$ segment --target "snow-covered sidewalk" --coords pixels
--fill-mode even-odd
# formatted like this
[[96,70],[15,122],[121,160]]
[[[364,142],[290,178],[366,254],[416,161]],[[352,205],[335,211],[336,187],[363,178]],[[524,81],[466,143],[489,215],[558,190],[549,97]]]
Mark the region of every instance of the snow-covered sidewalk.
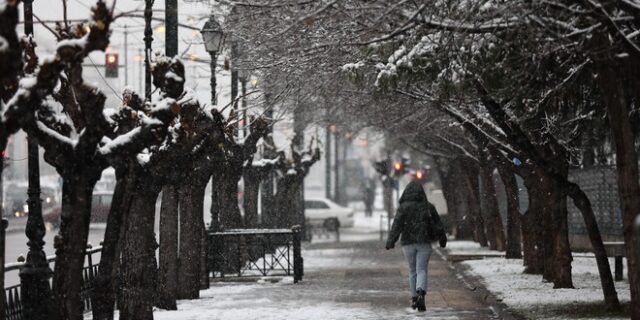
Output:
[[[154,319],[159,320],[307,320],[311,319],[334,320],[383,319],[387,320],[422,319],[472,320],[503,319],[473,291],[468,290],[449,268],[447,263],[435,255],[430,263],[427,313],[418,313],[409,308],[409,294],[407,288],[407,269],[400,249],[384,250],[384,242],[370,241],[310,243],[303,246],[305,274],[301,282],[293,284],[291,278],[267,279],[257,282],[214,282],[210,289],[201,291],[200,299],[178,301],[178,311],[154,310]],[[353,230],[345,229],[345,234],[349,235]],[[92,319],[89,314],[85,319]]]
[[[461,262],[468,270],[471,275],[479,276],[482,280],[482,284],[506,304],[511,309],[531,319],[567,319],[570,315],[570,319],[625,319],[622,315],[607,313],[604,308],[602,291],[595,258],[592,254],[586,253],[574,254],[574,259],[572,265],[572,276],[575,289],[553,289],[553,283],[542,282],[542,276],[523,274],[522,259],[506,259],[495,256],[496,252],[482,248],[476,243],[468,241],[451,241],[448,245],[447,254],[460,257],[465,255],[474,256],[486,254],[487,258]],[[620,301],[627,304],[630,300],[630,292],[627,277],[622,281],[615,283]],[[610,259],[611,267],[615,261]]]

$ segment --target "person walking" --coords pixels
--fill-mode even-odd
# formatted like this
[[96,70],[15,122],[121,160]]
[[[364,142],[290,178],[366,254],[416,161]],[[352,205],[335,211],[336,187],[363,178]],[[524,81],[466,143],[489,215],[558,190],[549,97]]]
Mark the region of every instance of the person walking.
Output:
[[386,250],[393,249],[400,236],[403,252],[409,267],[409,288],[411,295],[411,307],[420,311],[426,311],[425,298],[427,287],[428,264],[432,251],[431,242],[438,240],[441,247],[445,248],[447,239],[444,227],[434,206],[429,202],[422,186],[419,182],[412,181],[405,188],[399,201],[398,210],[386,243]]

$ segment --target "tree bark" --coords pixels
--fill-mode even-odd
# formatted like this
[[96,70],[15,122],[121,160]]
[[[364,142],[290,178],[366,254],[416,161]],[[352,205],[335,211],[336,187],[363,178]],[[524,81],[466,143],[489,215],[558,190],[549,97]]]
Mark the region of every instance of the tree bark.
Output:
[[234,168],[226,167],[220,181],[218,181],[220,189],[220,196],[219,200],[220,212],[220,223],[223,229],[229,229],[242,228],[243,224],[242,217],[240,213],[238,202],[238,182],[242,173],[242,168],[239,172]]
[[482,199],[481,203],[483,204],[481,208],[484,214],[486,223],[487,234],[490,240],[490,250],[505,251],[505,238],[503,225],[499,210],[495,187],[493,180],[493,167],[487,163],[483,162],[480,167],[480,176],[482,184]]
[[524,251],[523,263],[525,267],[524,274],[542,274],[544,270],[544,261],[543,244],[542,231],[543,227],[541,219],[542,215],[542,211],[541,207],[542,201],[540,193],[536,185],[536,179],[531,179],[527,177],[523,177],[527,188],[529,202],[527,211],[523,217],[523,229]]
[[118,177],[114,191],[103,242],[99,267],[97,276],[94,280],[94,288],[92,304],[92,312],[94,320],[112,320],[114,315],[115,295],[118,281],[115,277],[115,273],[116,267],[119,263],[119,247],[122,240],[120,236],[131,201],[131,193],[133,192],[134,182],[129,175],[117,172]]
[[[204,196],[203,192],[200,188],[196,188],[191,184],[179,187],[180,199],[180,232],[179,255],[178,274],[179,284],[178,295],[179,299],[195,299],[199,298],[200,281],[200,270],[201,244],[202,230],[198,220],[202,220],[202,206],[196,202]],[[201,192],[202,197],[198,196]]]
[[177,306],[176,301],[178,297],[178,239],[179,199],[177,187],[173,185],[165,185],[162,190],[162,198],[160,216],[160,237],[159,260],[158,283],[157,299],[155,305],[160,308],[170,310],[177,310]]
[[480,196],[477,165],[468,165],[464,173],[465,179],[464,183],[467,190],[468,197],[467,199],[468,209],[473,221],[472,223],[474,227],[474,240],[479,243],[483,247],[488,247],[488,243],[487,236],[485,232],[485,222],[480,207]]
[[54,302],[56,306],[57,319],[74,320],[83,320],[83,305],[80,294],[83,281],[82,276],[91,212],[91,203],[93,189],[101,174],[101,169],[92,166],[78,168],[63,175],[63,188],[61,222],[60,230],[54,241],[57,256],[52,285]]
[[155,206],[156,200],[161,189],[161,184],[152,177],[148,172],[138,174],[138,185],[132,200],[131,208],[128,218],[125,242],[122,249],[122,264],[121,268],[123,280],[122,303],[120,307],[120,320],[153,320],[152,308],[154,303],[156,272],[155,254],[156,244],[154,234]]
[[246,228],[256,228],[258,225],[258,203],[260,180],[259,168],[255,168],[245,167],[244,176],[244,204],[243,202],[245,216],[244,220]]
[[[618,175],[618,190],[623,217],[623,230],[627,262],[627,266],[631,297],[631,318],[635,320],[640,319],[640,268],[636,259],[639,248],[634,240],[633,225],[636,218],[640,213],[640,176],[638,166],[638,156],[635,147],[635,137],[629,116],[629,109],[630,103],[627,99],[625,87],[628,77],[622,77],[626,72],[618,72],[619,68],[612,65],[601,63],[599,70],[598,81],[605,99],[612,136],[616,151],[616,168]],[[637,79],[637,74],[632,74],[631,76]],[[637,71],[637,66],[633,70]]]
[[498,163],[497,168],[505,188],[507,204],[507,220],[506,259],[522,259],[521,227],[521,215],[519,205],[519,191],[515,175],[508,166]]

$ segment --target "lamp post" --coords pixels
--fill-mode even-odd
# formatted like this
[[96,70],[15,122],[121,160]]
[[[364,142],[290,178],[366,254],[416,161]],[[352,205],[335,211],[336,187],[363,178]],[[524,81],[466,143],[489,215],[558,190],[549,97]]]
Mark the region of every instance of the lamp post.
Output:
[[201,30],[202,37],[204,42],[205,48],[211,57],[211,62],[210,66],[211,70],[211,101],[212,105],[215,105],[217,100],[216,97],[216,82],[215,73],[216,65],[217,53],[220,49],[223,39],[223,32],[221,27],[219,23],[211,16],[209,20],[205,24]]
[[248,129],[247,109],[246,96],[246,87],[247,81],[250,75],[249,70],[245,69],[241,69],[238,73],[239,79],[241,84],[241,88],[242,114],[242,129],[241,131],[244,138],[249,134]]
[[[46,260],[46,256],[43,250],[45,230],[42,213],[40,194],[38,142],[32,137],[28,135],[28,207],[29,211],[25,233],[29,240],[27,244],[29,248],[25,264],[20,270],[21,288],[23,308],[23,316],[27,319],[48,319],[51,297],[51,290],[49,284],[49,279],[53,274]],[[25,33],[33,36],[33,17],[32,0],[24,0]]]
[[[201,31],[205,48],[210,55],[211,59],[210,65],[211,71],[211,75],[210,80],[211,84],[211,105],[217,105],[216,90],[216,79],[215,75],[217,54],[221,47],[223,40],[223,33],[220,24],[211,16],[209,20],[204,25]],[[219,226],[218,221],[220,208],[216,192],[215,183],[212,178],[211,207],[210,209],[211,219],[210,229],[216,232]]]

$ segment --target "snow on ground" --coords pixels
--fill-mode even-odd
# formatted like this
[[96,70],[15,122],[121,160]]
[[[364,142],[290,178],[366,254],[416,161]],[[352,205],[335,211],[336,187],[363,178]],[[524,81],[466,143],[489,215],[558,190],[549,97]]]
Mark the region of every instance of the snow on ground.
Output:
[[[480,276],[487,289],[497,295],[506,305],[520,313],[536,319],[566,319],[566,316],[557,316],[558,312],[583,309],[587,313],[586,309],[602,309],[603,296],[595,258],[590,254],[574,255],[572,266],[572,276],[575,289],[553,289],[553,283],[543,282],[540,275],[533,275],[523,274],[522,259],[507,259],[496,257],[490,257],[480,260],[469,260],[462,263],[470,268],[469,272],[474,275]],[[487,250],[465,241],[453,241],[448,244],[448,248],[453,252],[472,253],[475,246],[478,254]],[[630,295],[628,279],[615,283],[620,302],[630,302]],[[625,319],[613,317],[585,317],[577,316],[574,318],[585,319]],[[613,269],[614,261],[611,257],[610,264]]]
[[468,255],[474,255],[497,256],[504,256],[504,253],[499,252],[491,250],[487,248],[482,248],[477,242],[469,241],[449,241],[446,246],[449,255],[455,255],[459,256]]

